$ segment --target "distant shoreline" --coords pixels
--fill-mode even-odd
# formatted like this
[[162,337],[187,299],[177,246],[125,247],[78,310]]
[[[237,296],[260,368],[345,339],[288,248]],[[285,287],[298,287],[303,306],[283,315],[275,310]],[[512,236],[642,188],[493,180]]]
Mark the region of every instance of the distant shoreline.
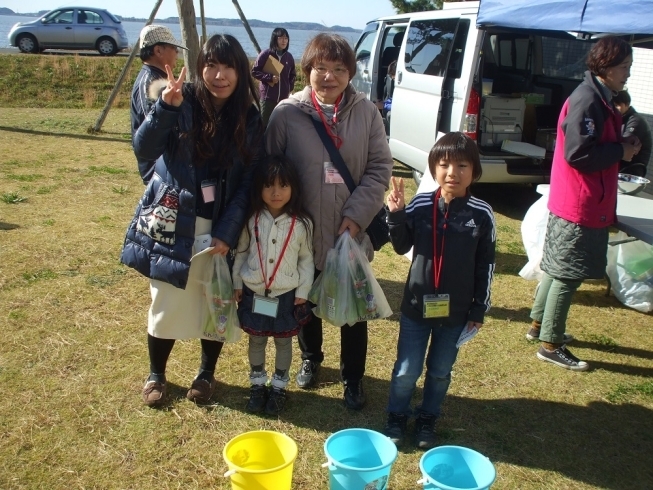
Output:
[[[282,22],[278,23],[263,21],[256,19],[247,19],[251,28],[269,28],[282,27],[287,29],[300,30],[343,32],[361,32],[361,29],[357,29],[345,26],[336,25],[328,27],[322,24],[309,22]],[[206,25],[213,25],[231,27],[243,27],[241,19],[209,18],[205,18]],[[19,13],[11,11],[11,9],[0,7],[0,15],[22,16],[29,17],[39,17],[49,11],[41,11],[37,13]],[[164,19],[155,19],[154,22],[164,24],[179,24],[179,17],[169,17]],[[146,23],[147,19],[143,18],[125,17],[116,15],[121,21]],[[196,17],[196,24],[201,24],[201,18]]]

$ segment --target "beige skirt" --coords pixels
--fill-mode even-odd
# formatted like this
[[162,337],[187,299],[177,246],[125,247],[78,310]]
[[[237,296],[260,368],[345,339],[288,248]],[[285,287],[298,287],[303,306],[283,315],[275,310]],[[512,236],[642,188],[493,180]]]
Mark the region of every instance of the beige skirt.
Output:
[[[193,259],[191,263],[187,285],[185,289],[177,288],[165,282],[157,280],[150,280],[150,288],[152,300],[148,315],[148,333],[156,338],[175,339],[210,338],[203,335],[203,328],[209,314],[204,288],[200,281],[204,272],[211,267],[211,255],[203,254]],[[197,217],[195,227],[195,236],[209,234],[211,230],[211,220]],[[193,248],[193,256],[196,252]]]

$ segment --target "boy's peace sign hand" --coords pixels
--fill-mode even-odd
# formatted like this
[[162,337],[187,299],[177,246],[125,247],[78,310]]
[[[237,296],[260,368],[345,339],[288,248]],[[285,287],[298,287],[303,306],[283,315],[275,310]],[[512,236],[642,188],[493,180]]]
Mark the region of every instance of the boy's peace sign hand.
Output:
[[165,67],[167,75],[167,84],[161,95],[163,101],[166,103],[175,107],[179,107],[183,101],[182,88],[186,73],[186,67],[182,68],[179,78],[175,79],[174,75],[170,66],[166,64]]
[[394,176],[391,178],[392,190],[388,195],[386,200],[388,208],[390,212],[395,212],[404,209],[405,205],[404,196],[404,183],[402,178],[400,178],[398,184]]

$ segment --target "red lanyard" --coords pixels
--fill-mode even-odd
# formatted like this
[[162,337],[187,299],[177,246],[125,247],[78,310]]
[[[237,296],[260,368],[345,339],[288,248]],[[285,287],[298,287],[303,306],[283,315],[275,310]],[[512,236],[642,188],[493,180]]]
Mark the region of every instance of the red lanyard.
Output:
[[438,260],[437,239],[437,217],[439,209],[439,200],[441,196],[441,189],[439,188],[436,192],[434,200],[433,217],[433,235],[434,257],[434,281],[436,292],[439,292],[440,276],[443,261],[445,242],[445,235],[447,227],[448,207],[445,213],[445,220],[443,224],[442,236],[439,256]]
[[[315,93],[312,89],[311,94],[313,104],[320,117],[327,132],[333,141],[337,149],[341,147],[343,142],[341,138],[335,134],[333,132],[331,128],[327,122],[323,111],[316,97]],[[337,117],[339,105],[343,97],[342,92],[337,99],[334,106],[334,114],[332,118],[333,124],[337,123]]]
[[266,280],[265,267],[262,256],[260,244],[260,239],[258,227],[259,214],[257,211],[255,218],[255,227],[254,227],[256,243],[257,243],[258,255],[264,282],[265,290],[265,296],[268,296],[271,291],[270,288],[273,282],[289,242],[295,225],[296,217],[293,216],[290,228],[281,251],[269,280],[269,282]]

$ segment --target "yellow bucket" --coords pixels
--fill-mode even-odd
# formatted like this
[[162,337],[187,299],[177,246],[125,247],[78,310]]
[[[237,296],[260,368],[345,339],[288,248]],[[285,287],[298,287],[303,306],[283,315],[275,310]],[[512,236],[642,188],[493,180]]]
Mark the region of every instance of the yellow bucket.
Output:
[[254,431],[237,435],[224,446],[223,456],[230,470],[223,475],[230,478],[233,490],[290,490],[292,482],[293,463],[297,455],[297,445],[291,438],[284,434],[272,431]]

